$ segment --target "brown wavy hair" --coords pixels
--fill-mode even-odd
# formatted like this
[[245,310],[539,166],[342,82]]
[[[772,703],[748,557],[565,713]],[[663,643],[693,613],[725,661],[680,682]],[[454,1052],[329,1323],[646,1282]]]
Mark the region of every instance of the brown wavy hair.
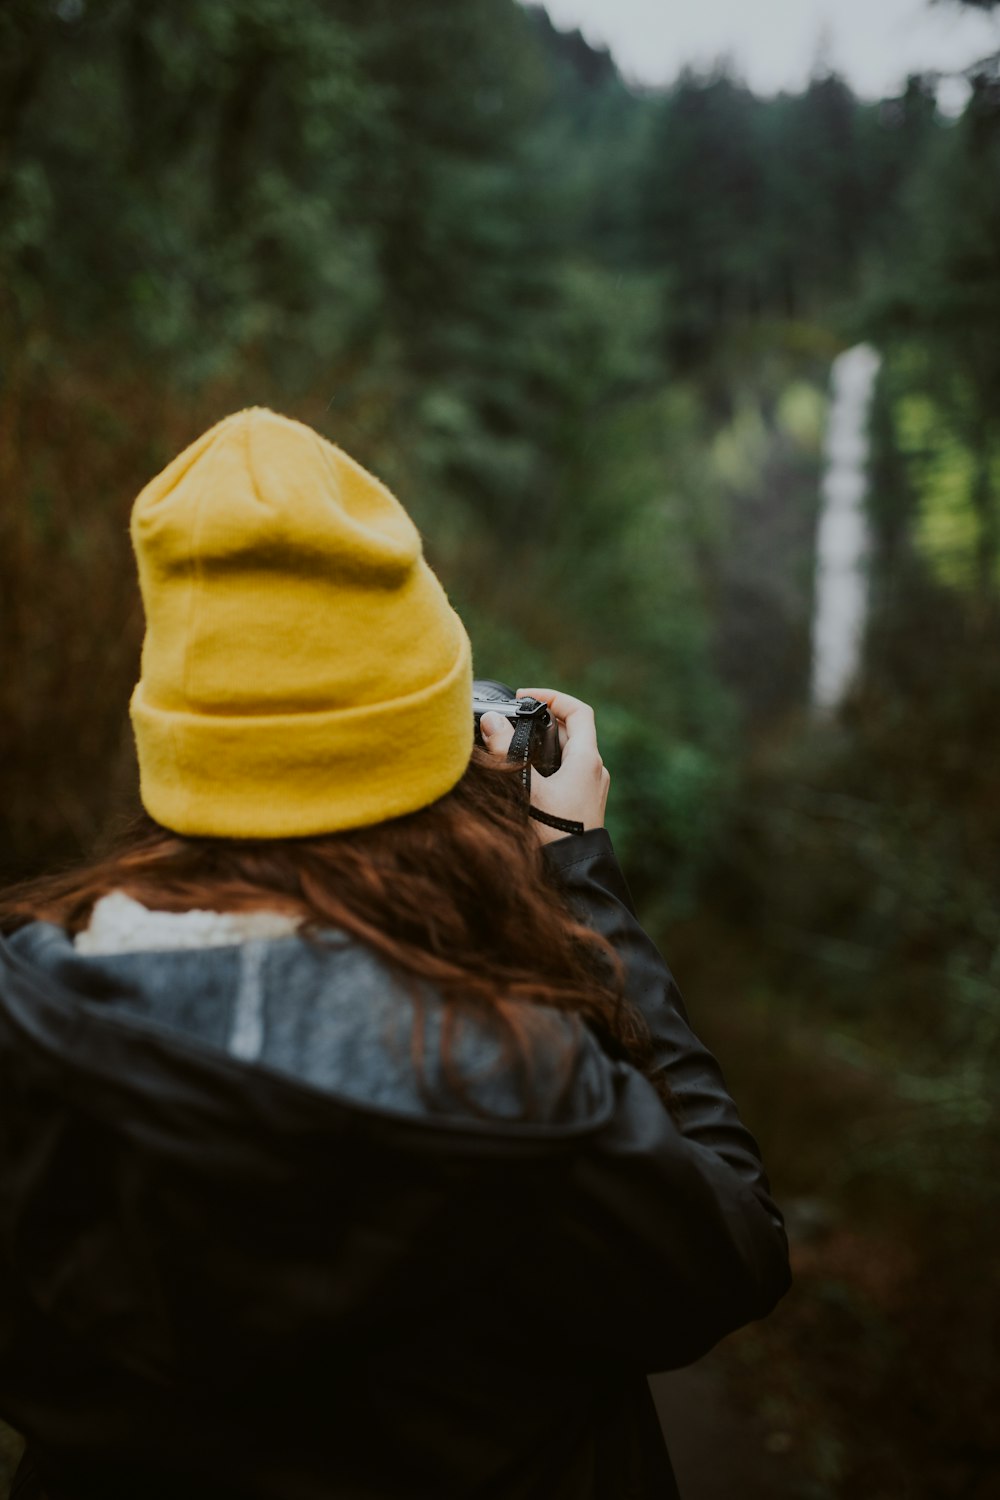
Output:
[[[516,769],[476,747],[466,774],[449,794],[413,814],[366,828],[303,838],[255,840],[179,836],[143,815],[130,825],[111,852],[71,871],[26,882],[0,895],[0,930],[10,931],[36,918],[57,923],[73,934],[87,926],[94,902],[117,888],[151,909],[181,912],[195,908],[220,911],[279,910],[301,919],[307,937],[338,928],[372,949],[404,980],[417,1005],[423,980],[445,999],[441,1067],[448,1085],[476,1108],[452,1063],[456,1029],[465,1017],[486,1011],[495,1019],[507,1058],[517,1066],[530,1114],[531,1049],[539,1044],[536,1005],[578,1014],[597,1035],[605,1050],[648,1072],[652,1047],[642,1015],[624,997],[620,967],[612,946],[575,916],[557,887],[529,818]],[[423,1027],[414,1027],[414,1060],[420,1077]],[[572,1075],[573,1055],[564,1057],[563,1086]],[[669,1103],[664,1084],[653,1082]]]

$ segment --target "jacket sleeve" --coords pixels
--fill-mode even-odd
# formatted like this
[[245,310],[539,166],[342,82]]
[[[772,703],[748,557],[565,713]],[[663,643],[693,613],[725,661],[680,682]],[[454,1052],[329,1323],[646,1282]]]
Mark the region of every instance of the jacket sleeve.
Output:
[[585,1252],[576,1263],[615,1287],[616,1310],[605,1320],[605,1339],[652,1370],[690,1363],[730,1331],[767,1313],[788,1288],[790,1277],[782,1218],[773,1201],[755,1141],[740,1120],[717,1063],[691,1030],[674,980],[660,953],[641,927],[607,832],[602,829],[546,845],[546,858],[571,905],[584,920],[613,944],[623,964],[626,997],[643,1013],[653,1040],[655,1067],[668,1081],[674,1107],[673,1116],[647,1079],[628,1064],[609,1060],[615,1101],[612,1117],[577,1160],[577,1241]]

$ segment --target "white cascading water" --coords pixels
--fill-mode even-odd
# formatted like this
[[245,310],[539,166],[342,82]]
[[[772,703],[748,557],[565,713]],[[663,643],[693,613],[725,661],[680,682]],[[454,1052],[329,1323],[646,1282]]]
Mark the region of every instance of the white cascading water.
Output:
[[829,713],[837,709],[857,672],[861,656],[868,606],[867,564],[870,547],[870,529],[864,503],[867,490],[868,418],[881,357],[871,345],[860,344],[841,354],[833,364],[816,548],[815,598],[813,611],[811,704],[818,713]]

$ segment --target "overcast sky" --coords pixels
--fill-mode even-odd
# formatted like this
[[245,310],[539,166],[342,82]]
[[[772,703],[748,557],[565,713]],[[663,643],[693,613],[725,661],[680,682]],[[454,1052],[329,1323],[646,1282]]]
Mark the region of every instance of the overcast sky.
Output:
[[652,86],[672,80],[684,64],[707,65],[727,55],[752,88],[761,93],[800,89],[819,57],[845,75],[857,93],[873,99],[898,92],[908,72],[961,69],[982,55],[1000,49],[1000,19],[948,3],[931,4],[928,0],[543,0],[554,23],[564,29],[579,27],[590,42],[609,46],[626,78]]

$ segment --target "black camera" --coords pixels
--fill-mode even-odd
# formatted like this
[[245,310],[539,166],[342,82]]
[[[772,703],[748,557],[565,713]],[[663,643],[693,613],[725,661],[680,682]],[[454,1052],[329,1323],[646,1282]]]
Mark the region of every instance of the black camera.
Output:
[[511,688],[499,681],[484,679],[473,682],[473,708],[476,743],[484,745],[479,725],[482,713],[495,712],[509,719],[516,733],[519,725],[528,723],[530,727],[530,749],[528,758],[530,765],[542,775],[549,775],[560,767],[561,755],[557,725],[547,706],[530,697],[518,699]]

